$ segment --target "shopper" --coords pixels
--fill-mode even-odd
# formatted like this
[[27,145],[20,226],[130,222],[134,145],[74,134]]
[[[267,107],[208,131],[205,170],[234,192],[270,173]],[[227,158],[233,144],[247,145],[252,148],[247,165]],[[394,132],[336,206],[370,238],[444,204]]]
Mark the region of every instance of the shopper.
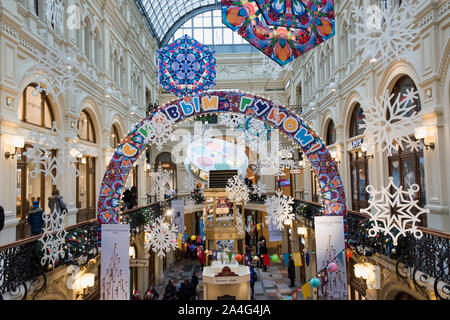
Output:
[[130,209],[131,195],[131,193],[129,189],[126,189],[123,194],[122,201],[123,201],[125,206],[125,210]]
[[4,227],[5,217],[4,210],[4,209],[1,205],[0,208],[0,232]]
[[263,271],[266,272],[267,272],[267,266],[263,261],[263,257],[268,251],[266,246],[266,242],[264,237],[262,237],[260,238],[261,244],[260,250],[262,265],[263,263]]
[[256,255],[257,255],[259,259],[258,260],[257,267],[261,268],[262,259],[261,256],[262,258],[261,251],[261,241],[258,241],[256,245]]
[[147,291],[148,292],[150,292],[152,294],[153,298],[153,300],[158,300],[159,298],[159,294],[155,287],[149,287]]
[[154,298],[153,294],[149,291],[147,291],[144,296],[144,300],[154,300]]
[[177,294],[177,290],[174,284],[174,280],[172,279],[171,278],[166,286],[164,295],[163,300],[172,300],[176,298]]
[[141,299],[139,291],[135,291],[131,298],[131,300],[142,300],[142,297]]
[[253,265],[253,263],[250,267],[250,280],[251,296],[251,300],[255,300],[254,293],[254,287],[255,283],[257,280],[257,275]]
[[291,256],[289,259],[288,266],[288,276],[290,280],[290,287],[294,287],[295,285],[295,265],[293,260]]
[[186,278],[182,284],[181,282],[180,289],[177,294],[178,299],[181,300],[185,301],[190,300],[194,300],[195,293],[192,285],[187,278]]
[[131,209],[137,206],[137,189],[134,185],[131,189],[130,194],[130,200],[129,209]]
[[48,199],[48,206],[50,209],[50,214],[54,211],[61,213],[65,210],[67,214],[67,205],[64,201],[58,189],[54,189],[52,192],[52,197],[51,195]]
[[206,257],[205,253],[203,249],[199,249],[201,250],[198,250],[198,259],[200,263],[201,267],[202,272],[204,267],[204,266],[206,262]]
[[197,292],[196,289],[198,285],[199,281],[198,277],[197,272],[194,272],[191,279],[191,284],[194,289],[194,300],[195,300],[197,296]]
[[33,208],[30,212],[27,218],[28,223],[31,225],[31,230],[32,236],[38,235],[42,232],[42,228],[44,224],[44,219],[43,215],[45,214],[43,210],[39,207],[39,202],[34,200],[33,204]]

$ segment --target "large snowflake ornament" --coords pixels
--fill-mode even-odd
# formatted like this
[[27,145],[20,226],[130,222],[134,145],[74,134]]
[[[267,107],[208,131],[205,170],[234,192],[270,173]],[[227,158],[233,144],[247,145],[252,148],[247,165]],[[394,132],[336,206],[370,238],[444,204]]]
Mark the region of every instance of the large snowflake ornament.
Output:
[[245,226],[242,215],[239,211],[236,215],[236,228],[239,236],[244,236],[245,232]]
[[65,227],[65,221],[66,211],[64,210],[60,212],[55,209],[49,214],[43,214],[44,225],[43,228],[43,234],[39,240],[42,244],[43,257],[41,259],[41,265],[48,263],[49,269],[53,268],[58,260],[65,257],[64,245],[65,247],[65,238],[67,234]]
[[418,34],[418,30],[413,25],[418,7],[418,1],[404,0],[400,6],[391,3],[395,1],[384,1],[382,6],[373,5],[360,7],[356,6],[352,9],[352,14],[355,21],[355,33],[350,35],[350,39],[355,39],[357,47],[357,51],[363,51],[363,59],[376,59],[378,55],[382,61],[385,68],[393,61],[403,59],[411,61],[414,57],[413,49],[414,41]]
[[192,193],[194,192],[196,185],[196,180],[189,176],[185,176],[183,181],[185,189],[188,191],[186,192]]
[[282,194],[282,191],[277,191],[275,196],[270,197],[264,201],[267,206],[267,215],[265,221],[266,224],[270,225],[270,223],[276,226],[281,231],[286,221],[290,222],[296,218],[293,212],[292,214],[293,209],[294,199]]
[[[77,157],[81,156],[83,152],[78,143],[78,138],[73,130],[66,133],[60,131],[57,127],[56,122],[53,122],[53,126],[51,130],[47,130],[43,133],[35,129],[30,134],[31,142],[31,147],[27,149],[26,156],[28,162],[32,163],[33,168],[30,172],[30,178],[37,178],[41,172],[46,176],[51,176],[53,185],[57,185],[57,180],[60,175],[65,172],[70,172],[77,177],[79,173],[75,166],[78,161]],[[59,148],[56,154],[52,151],[56,148]]]
[[378,142],[378,151],[387,151],[389,157],[396,151],[398,147],[404,148],[404,144],[413,150],[417,150],[418,144],[409,136],[414,132],[414,128],[420,126],[421,120],[416,111],[416,106],[415,102],[418,98],[418,91],[411,89],[407,89],[407,94],[400,94],[393,100],[395,94],[389,95],[387,91],[373,104],[366,100],[362,102],[362,107],[364,111],[365,117],[359,128],[365,129],[365,134],[367,138],[367,143],[371,148]]
[[37,96],[37,92],[41,93],[45,91],[49,95],[51,95],[54,101],[58,101],[61,94],[69,92],[75,95],[79,93],[80,91],[77,86],[80,70],[79,64],[77,63],[76,56],[72,49],[56,46],[54,48],[41,52],[40,50],[36,50],[35,54],[37,61],[37,63],[28,74],[32,78],[32,82],[36,84],[36,90],[32,93]]
[[249,199],[249,191],[246,184],[245,183],[241,178],[241,177],[236,175],[229,179],[227,184],[226,186],[226,190],[228,197],[231,201],[248,203]]
[[46,16],[48,24],[54,27],[55,31],[60,34],[62,34],[64,30],[64,7],[63,0],[46,0]]
[[170,172],[163,170],[162,166],[160,165],[159,164],[157,171],[152,173],[151,175],[152,181],[152,187],[151,191],[155,196],[158,202],[164,200],[164,195],[169,191],[170,191],[169,181],[170,177]]
[[221,123],[227,127],[235,130],[244,123],[246,118],[244,115],[240,114],[230,113],[225,113],[227,114],[223,114],[219,117],[221,118]]
[[173,136],[173,128],[174,122],[165,115],[165,114],[159,111],[151,118],[149,125],[149,131],[151,129],[150,142],[156,144],[157,149],[161,152],[163,145],[172,140]]
[[366,189],[370,196],[369,207],[360,210],[370,216],[370,221],[374,222],[373,226],[369,231],[369,236],[374,237],[380,232],[390,236],[393,241],[393,245],[397,246],[399,236],[406,236],[407,232],[411,233],[417,240],[423,236],[423,232],[417,228],[416,223],[420,222],[419,216],[425,213],[429,213],[430,209],[425,209],[418,206],[418,198],[419,186],[416,184],[411,185],[407,190],[403,190],[403,186],[397,187],[394,183],[393,177],[389,177],[389,183],[386,187],[382,187],[380,191],[376,190],[373,186],[369,185]]
[[252,192],[253,194],[257,194],[260,199],[262,195],[262,194],[266,192],[267,185],[261,183],[261,181],[258,181],[256,185],[255,184]]
[[151,227],[149,226],[145,226],[144,229],[146,233],[146,240],[145,244],[146,250],[152,249],[156,253],[158,257],[163,258],[165,254],[171,251],[176,249],[177,245],[177,234],[178,230],[176,225],[165,222],[163,217],[158,217],[153,223]]
[[192,196],[188,197],[187,198],[184,202],[184,209],[186,213],[191,213],[195,211],[195,205],[196,205],[194,200]]

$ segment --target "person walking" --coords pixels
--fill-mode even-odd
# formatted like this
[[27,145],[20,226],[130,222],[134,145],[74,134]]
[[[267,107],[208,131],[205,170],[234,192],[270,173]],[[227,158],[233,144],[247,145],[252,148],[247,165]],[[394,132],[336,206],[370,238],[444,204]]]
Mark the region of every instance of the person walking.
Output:
[[163,298],[163,300],[173,300],[177,295],[177,290],[174,284],[174,280],[172,279],[171,278],[166,286],[165,291]]
[[254,287],[255,283],[257,280],[257,275],[253,265],[253,263],[250,267],[250,280],[251,296],[251,300],[255,300],[254,293]]
[[194,296],[193,290],[193,286],[191,284],[188,279],[185,279],[183,283],[181,283],[179,291],[177,292],[177,296],[179,300],[187,301],[188,300],[193,300]]
[[203,271],[204,266],[206,262],[206,256],[203,249],[201,247],[201,249],[197,251],[198,255],[198,259],[201,265],[201,270]]
[[259,259],[258,260],[257,267],[261,268],[262,259],[261,252],[261,241],[258,241],[256,245],[256,255]]
[[262,237],[261,240],[261,246],[260,250],[261,258],[263,265],[263,271],[266,272],[267,272],[267,266],[263,261],[263,256],[267,254],[268,251],[266,245],[265,240],[266,239]]
[[194,290],[194,300],[195,300],[197,296],[197,292],[196,289],[198,285],[199,281],[198,277],[197,272],[194,272],[191,279],[191,284]]
[[30,212],[27,218],[28,223],[31,225],[31,230],[32,236],[34,236],[38,235],[42,232],[42,228],[44,224],[44,219],[43,215],[45,214],[43,210],[39,207],[39,201],[34,201],[33,204],[33,208]]
[[58,189],[54,189],[52,192],[52,197],[51,195],[48,199],[48,206],[50,209],[50,214],[54,211],[60,213],[65,210],[67,214],[67,205],[64,201]]
[[131,209],[137,206],[137,188],[134,186],[132,186],[130,192],[130,198],[129,209]]
[[153,300],[158,300],[159,298],[159,294],[155,287],[149,287],[147,291],[148,292],[150,292],[153,296]]
[[130,209],[131,195],[131,193],[129,189],[126,189],[123,194],[122,201],[123,201],[125,206],[125,210],[128,209]]
[[295,285],[295,265],[293,260],[291,256],[289,259],[288,266],[288,276],[291,282],[289,287],[294,287]]

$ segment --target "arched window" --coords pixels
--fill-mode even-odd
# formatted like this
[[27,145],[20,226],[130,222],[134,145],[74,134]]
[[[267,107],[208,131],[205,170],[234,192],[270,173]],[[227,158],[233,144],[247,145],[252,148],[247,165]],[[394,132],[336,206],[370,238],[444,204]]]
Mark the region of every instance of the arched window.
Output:
[[119,132],[115,124],[112,127],[111,132],[111,136],[110,138],[111,146],[114,150],[115,149],[119,146],[121,139]]
[[336,132],[335,125],[333,121],[334,120],[330,120],[327,127],[326,136],[326,145],[332,145],[336,143]]
[[349,129],[349,137],[351,138],[357,136],[358,136],[364,133],[364,129],[360,129],[360,125],[364,123],[363,120],[365,117],[363,110],[360,104],[358,103],[354,106],[353,111],[351,117]]
[[[393,177],[396,186],[403,186],[404,189],[409,189],[413,184],[417,184],[420,188],[415,197],[420,207],[424,207],[426,204],[426,196],[424,170],[424,161],[423,150],[416,151],[405,148],[399,148],[392,156],[388,157],[389,175]],[[399,94],[403,94],[412,89],[417,90],[415,85],[411,78],[405,75],[396,81],[391,92],[394,95],[393,99],[396,99]],[[425,214],[418,217],[421,219],[420,226],[427,227],[427,218]],[[419,97],[414,103],[416,106],[415,111],[418,112],[421,110],[421,103]],[[415,139],[413,132],[410,137],[411,139]],[[413,111],[412,109],[410,116]]]
[[55,120],[54,115],[49,98],[45,92],[39,93],[36,88],[36,84],[29,84],[23,92],[19,106],[18,117],[22,121],[36,125],[49,129],[51,129]]
[[91,117],[87,111],[83,110],[80,115],[78,122],[79,138],[86,141],[94,143],[96,143],[96,139],[95,134],[93,122]]

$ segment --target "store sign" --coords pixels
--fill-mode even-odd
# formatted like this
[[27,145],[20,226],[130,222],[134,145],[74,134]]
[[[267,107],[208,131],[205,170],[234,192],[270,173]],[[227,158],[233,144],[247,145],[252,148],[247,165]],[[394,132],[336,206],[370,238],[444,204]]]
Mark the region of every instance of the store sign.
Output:
[[299,174],[303,171],[300,169],[291,169],[290,172],[292,174]]
[[148,259],[130,259],[129,264],[130,267],[147,267],[149,266],[149,262]]
[[363,139],[362,138],[351,142],[351,149],[353,149],[357,148],[361,146],[363,142]]

